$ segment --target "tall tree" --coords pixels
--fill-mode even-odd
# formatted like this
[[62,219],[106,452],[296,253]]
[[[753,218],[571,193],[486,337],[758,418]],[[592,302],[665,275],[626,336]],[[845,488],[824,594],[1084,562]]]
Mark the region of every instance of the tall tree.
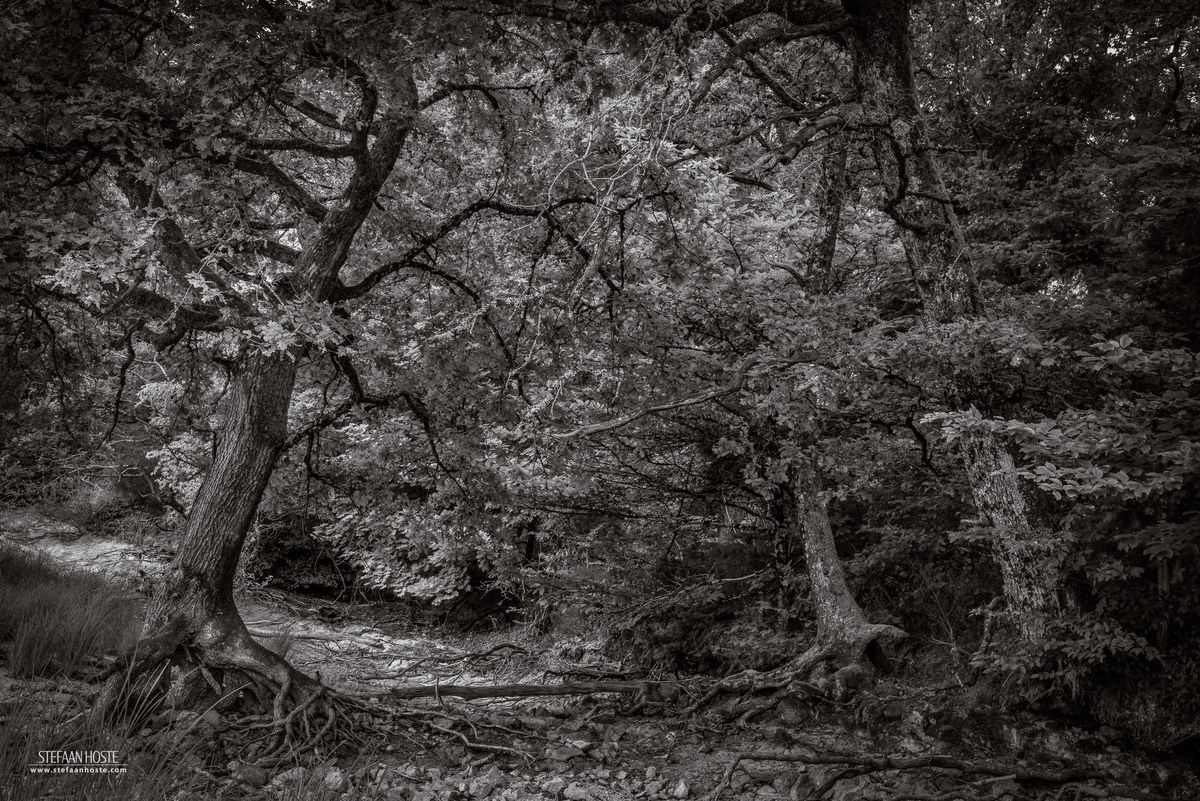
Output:
[[[846,2],[851,22],[847,35],[854,62],[854,79],[862,107],[861,128],[869,133],[884,193],[884,207],[897,226],[931,337],[950,337],[963,330],[959,323],[984,314],[984,302],[958,216],[941,174],[921,111],[913,74],[909,0],[882,0],[878,2]],[[1058,556],[1049,531],[1031,521],[1026,494],[1010,453],[995,433],[982,428],[963,435],[960,450],[976,507],[994,533],[994,546],[1012,619],[1024,638],[1035,644],[1045,637],[1048,624],[1060,612]],[[950,378],[947,385],[947,402],[957,406],[977,402]]]

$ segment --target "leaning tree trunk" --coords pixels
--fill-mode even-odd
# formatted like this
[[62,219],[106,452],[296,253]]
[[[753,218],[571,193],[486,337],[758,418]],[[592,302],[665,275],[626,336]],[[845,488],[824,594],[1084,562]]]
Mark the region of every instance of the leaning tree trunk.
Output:
[[[794,501],[789,516],[802,544],[812,603],[816,614],[817,634],[815,641],[806,651],[765,674],[749,671],[729,677],[721,682],[690,709],[698,709],[722,692],[732,690],[743,694],[743,701],[735,705],[733,711],[740,725],[771,708],[793,692],[799,681],[810,691],[814,687],[841,699],[873,683],[873,665],[884,666],[886,662],[879,640],[904,638],[907,634],[892,625],[870,623],[851,591],[837,551],[816,459],[811,447],[793,458],[786,495]],[[767,697],[753,697],[754,692],[772,690]]]
[[[787,484],[778,488],[778,498],[789,507],[783,510],[788,543],[794,538],[802,544],[805,567],[810,583],[811,602],[816,612],[817,636],[813,647],[784,667],[794,678],[803,678],[822,665],[857,670],[868,666],[868,661],[883,663],[883,653],[876,640],[884,636],[901,639],[905,634],[895,627],[870,623],[849,588],[843,567],[837,553],[815,451],[819,423],[815,415],[806,420],[798,436],[803,442],[791,466]],[[813,292],[827,293],[833,290],[836,280],[833,267],[846,195],[847,141],[839,135],[823,157],[823,191],[820,210],[821,230],[808,264],[808,286]],[[776,563],[781,562],[780,535],[776,535]]]
[[[857,602],[847,582],[830,523],[822,478],[815,454],[817,419],[807,421],[808,430],[801,435],[808,446],[797,458],[790,474],[789,496],[794,504],[794,524],[803,545],[804,557],[817,624],[817,643],[801,659],[801,665],[825,661],[841,667],[866,665],[868,652],[877,662],[883,658],[876,641],[880,636],[903,637],[903,632],[891,626],[871,624]],[[847,185],[845,180],[849,147],[845,137],[838,136],[823,157],[823,192],[820,211],[822,229],[810,265],[809,272],[814,290],[824,293],[832,291],[836,282],[834,264],[841,217],[845,206]]]
[[903,632],[890,625],[870,623],[848,585],[844,569],[838,554],[816,461],[810,452],[799,457],[792,471],[792,494],[795,499],[796,522],[803,545],[805,563],[817,625],[817,643],[802,659],[806,662],[826,661],[842,667],[864,663],[864,657],[877,655],[873,647],[880,636],[903,637]]
[[287,430],[287,414],[296,372],[294,353],[251,356],[238,366],[232,378],[217,436],[215,458],[192,507],[179,551],[150,606],[144,627],[148,634],[167,628],[178,629],[183,641],[200,649],[206,663],[219,667],[236,667],[237,654],[253,646],[233,601],[234,577],[243,545],[262,496],[284,444]]
[[[941,178],[919,110],[911,65],[908,0],[847,0],[843,4],[853,20],[847,37],[854,60],[856,89],[862,106],[860,125],[871,133],[873,149],[885,194],[884,208],[896,223],[926,319],[933,323],[951,322],[983,314],[982,298],[957,215]],[[1050,539],[1032,525],[1018,475],[1007,449],[991,432],[974,432],[965,437],[960,451],[978,512],[995,531],[994,545],[1009,610],[1023,639],[1032,643],[1041,642],[1049,622],[1061,612],[1058,596],[1060,578]],[[950,402],[961,408],[965,402],[951,378]]]
[[[285,440],[288,408],[297,369],[293,352],[248,356],[236,367],[223,408],[213,463],[193,505],[177,555],[162,578],[148,608],[141,640],[118,672],[110,677],[92,710],[98,720],[113,714],[120,699],[144,675],[176,659],[182,645],[191,650],[191,659],[222,678],[224,674],[254,690],[287,688],[300,699],[317,691],[317,683],[296,671],[283,659],[251,638],[233,600],[234,577],[244,541]],[[187,687],[173,687],[175,694],[196,689],[194,679]]]
[[[223,693],[242,695],[267,718],[247,725],[268,728],[267,740],[252,756],[268,765],[329,738],[353,702],[333,694],[250,637],[233,601],[233,582],[240,554],[263,493],[286,441],[288,410],[296,376],[299,347],[282,351],[252,352],[240,359],[234,370],[218,438],[215,458],[192,508],[181,547],[150,604],[142,639],[111,674],[93,709],[94,717],[106,719],[139,676],[180,658],[181,653],[202,670]],[[356,235],[369,214],[405,143],[416,105],[416,87],[409,72],[388,113],[378,118],[374,145],[369,147],[365,128],[355,135],[355,169],[340,203],[330,210],[297,258],[288,295],[317,304],[327,302],[339,285],[339,274]],[[180,233],[163,239],[177,256],[194,261],[195,255]],[[364,98],[365,108],[375,111],[375,89]]]

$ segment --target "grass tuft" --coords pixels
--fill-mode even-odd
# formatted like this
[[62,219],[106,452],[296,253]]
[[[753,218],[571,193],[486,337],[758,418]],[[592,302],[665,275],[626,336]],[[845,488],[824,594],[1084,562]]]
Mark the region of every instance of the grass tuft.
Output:
[[96,574],[55,566],[42,554],[31,553],[7,544],[0,544],[0,648],[7,646],[7,666],[15,677],[71,677],[102,656],[123,651],[135,642],[143,604]]

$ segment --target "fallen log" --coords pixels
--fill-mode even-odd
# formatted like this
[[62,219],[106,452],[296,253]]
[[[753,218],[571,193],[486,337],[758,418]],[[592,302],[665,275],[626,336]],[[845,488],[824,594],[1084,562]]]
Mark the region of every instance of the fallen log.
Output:
[[470,700],[490,698],[583,695],[603,693],[642,693],[653,694],[659,686],[666,684],[681,684],[682,682],[624,681],[595,681],[588,682],[548,685],[530,684],[486,685],[429,685],[395,688],[387,691],[388,697],[398,700],[409,700],[418,698],[450,696]]

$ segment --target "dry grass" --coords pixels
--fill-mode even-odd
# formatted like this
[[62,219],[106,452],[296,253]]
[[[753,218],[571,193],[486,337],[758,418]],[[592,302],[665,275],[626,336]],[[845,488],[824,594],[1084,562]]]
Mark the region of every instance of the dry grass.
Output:
[[[166,799],[177,789],[195,783],[193,770],[181,772],[181,754],[173,747],[136,750],[126,732],[90,723],[83,697],[54,691],[43,680],[12,686],[0,706],[0,800],[46,799],[115,801],[119,799]],[[14,678],[49,678],[63,680],[79,674],[99,658],[131,646],[138,629],[142,604],[98,575],[56,566],[44,556],[0,543],[0,644],[8,670]],[[31,772],[29,766],[38,763],[39,750],[117,750],[128,760],[126,774],[52,774]],[[59,690],[80,685],[63,682]]]
[[[267,797],[267,793],[238,785],[228,775],[228,757],[212,751],[213,744],[188,727],[158,729],[153,736],[142,736],[141,728],[163,710],[156,699],[143,709],[131,709],[117,722],[101,723],[91,720],[87,700],[96,688],[68,679],[89,674],[87,668],[103,656],[123,651],[134,643],[140,623],[141,603],[100,576],[55,565],[45,557],[0,542],[0,655],[12,677],[31,681],[10,683],[0,702],[0,801],[32,801],[39,798],[69,801],[196,801],[221,796],[240,798]],[[120,753],[127,770],[118,774],[89,773],[55,774],[30,771],[44,750],[114,750]],[[268,791],[275,801],[325,801],[349,797],[373,801],[383,799],[382,789],[353,790],[349,796],[325,786],[319,773],[311,773],[302,781]],[[267,641],[267,646],[284,656],[296,642],[290,631]],[[365,753],[342,769],[351,774],[369,770],[371,761]],[[297,756],[297,764],[310,763],[313,755]]]
[[55,566],[43,555],[30,553],[9,545],[0,545],[0,648],[6,647],[6,663],[13,675],[19,677],[65,677],[75,675],[95,658],[122,651],[134,643],[141,615],[141,603],[100,576]]
[[[159,801],[173,797],[186,797],[189,789],[199,797],[204,785],[199,776],[185,765],[185,752],[177,742],[166,742],[151,748],[135,743],[123,732],[100,727],[90,722],[86,710],[70,704],[54,704],[28,692],[0,706],[0,801],[31,801],[35,799],[61,799],[65,801]],[[123,774],[50,774],[30,772],[29,766],[38,763],[38,752],[46,750],[117,750],[127,768]]]

